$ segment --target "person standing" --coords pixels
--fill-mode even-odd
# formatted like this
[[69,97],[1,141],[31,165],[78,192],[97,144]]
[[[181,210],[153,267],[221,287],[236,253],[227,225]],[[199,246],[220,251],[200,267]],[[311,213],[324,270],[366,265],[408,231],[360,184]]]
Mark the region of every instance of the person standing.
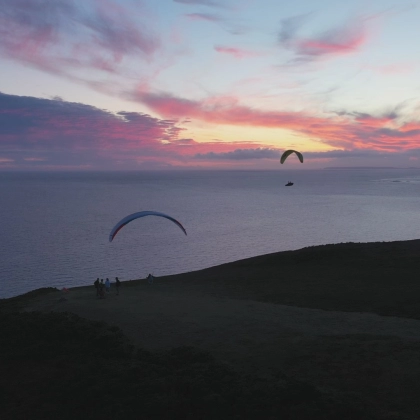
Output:
[[99,278],[97,278],[94,283],[94,285],[96,289],[96,295],[98,298],[99,294]]
[[106,278],[105,285],[105,289],[108,294],[110,290],[110,283],[109,278]]
[[116,282],[116,292],[117,290],[116,294],[119,295],[119,290],[121,283],[119,279],[118,278],[118,277],[115,278]]
[[105,287],[104,282],[102,278],[99,284],[99,295],[100,299],[106,298],[105,297],[104,289]]

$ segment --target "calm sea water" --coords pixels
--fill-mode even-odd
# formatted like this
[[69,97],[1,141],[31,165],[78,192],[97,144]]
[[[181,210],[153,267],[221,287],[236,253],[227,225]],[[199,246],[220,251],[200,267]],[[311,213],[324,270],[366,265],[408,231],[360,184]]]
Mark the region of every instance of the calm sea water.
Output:
[[[262,254],[328,243],[384,241],[415,239],[420,237],[420,170],[376,169],[372,170],[222,171],[121,173],[0,173],[0,298],[9,297],[41,287],[67,287],[92,284],[97,277],[114,279],[117,275],[123,280],[143,278],[150,272],[158,276],[185,272]],[[154,210],[168,213],[180,221],[189,233],[186,237],[178,227],[166,219],[149,217],[134,221],[121,230],[112,243],[107,242],[110,229],[124,216],[142,210]],[[288,180],[294,181],[294,187],[283,187]]]

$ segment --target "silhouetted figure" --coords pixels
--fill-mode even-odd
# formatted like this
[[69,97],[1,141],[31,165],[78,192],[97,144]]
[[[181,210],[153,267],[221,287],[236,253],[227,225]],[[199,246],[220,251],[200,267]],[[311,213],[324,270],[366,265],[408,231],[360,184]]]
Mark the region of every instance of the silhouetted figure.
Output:
[[97,278],[94,283],[94,285],[96,289],[96,296],[99,296],[99,278]]
[[102,278],[99,284],[99,298],[101,299],[105,298],[105,286],[103,280]]
[[118,277],[115,278],[116,282],[116,292],[117,290],[116,294],[119,295],[119,290],[121,283],[119,279],[118,278]]

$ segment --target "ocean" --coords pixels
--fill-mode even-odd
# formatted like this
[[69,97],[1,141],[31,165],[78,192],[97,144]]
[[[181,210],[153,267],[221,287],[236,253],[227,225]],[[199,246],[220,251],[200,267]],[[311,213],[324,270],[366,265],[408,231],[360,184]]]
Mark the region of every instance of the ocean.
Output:
[[[192,171],[93,173],[22,173],[0,172],[0,298],[10,297],[42,287],[69,287],[93,284],[96,277],[113,280],[117,276],[122,280],[144,278],[150,273],[159,276],[186,272],[263,254],[330,243],[388,241],[416,239],[420,237],[420,169],[345,169],[250,171]],[[108,237],[113,226],[126,215],[143,210],[153,210],[167,213],[181,222],[187,231],[188,237],[173,223],[165,219],[151,216],[136,220],[125,226],[110,244]],[[292,187],[284,187],[289,180],[295,183]]]

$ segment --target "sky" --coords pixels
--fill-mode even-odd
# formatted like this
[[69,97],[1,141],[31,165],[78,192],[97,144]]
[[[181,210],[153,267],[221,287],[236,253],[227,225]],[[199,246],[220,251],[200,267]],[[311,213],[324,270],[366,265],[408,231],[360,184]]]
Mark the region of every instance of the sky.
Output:
[[283,166],[292,169],[359,166],[420,167],[420,45],[419,41],[420,0],[355,0],[348,2],[333,0],[98,0],[0,0],[0,170],[50,170],[269,169],[279,169],[281,152],[288,149],[299,150],[305,156],[303,165],[292,154]]

